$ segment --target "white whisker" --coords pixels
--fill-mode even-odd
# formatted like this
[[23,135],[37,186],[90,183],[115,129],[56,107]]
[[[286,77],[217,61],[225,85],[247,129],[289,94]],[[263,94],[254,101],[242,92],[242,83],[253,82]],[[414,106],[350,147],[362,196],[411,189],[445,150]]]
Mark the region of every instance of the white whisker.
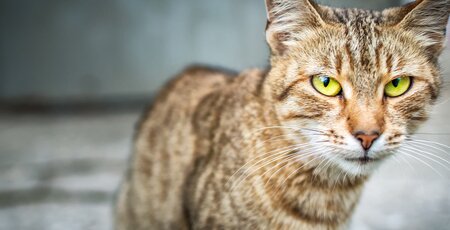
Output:
[[450,149],[450,146],[437,142],[433,141],[426,140],[420,139],[412,139],[410,136],[409,138],[405,140],[408,142],[419,142],[430,143],[434,144]]
[[[237,185],[232,187],[231,190],[232,190],[243,182],[248,177],[254,173],[258,171],[262,168],[276,161],[284,158],[286,153],[302,148],[304,146],[299,146],[301,147],[297,147],[280,152],[282,153],[277,153],[275,158],[272,158],[270,161],[266,162],[261,166],[255,169],[254,170],[252,166],[256,166],[259,163],[265,161],[264,159],[259,161],[257,163],[251,164],[253,165],[249,167],[243,172],[241,177],[244,176],[244,178],[242,179],[238,179],[237,184]],[[317,148],[313,146],[312,147],[308,147],[305,149],[315,148]],[[251,170],[252,170],[252,172],[248,172]],[[270,155],[269,158],[271,157]],[[281,154],[281,158],[280,156]]]
[[308,143],[303,143],[305,144],[300,144],[287,146],[282,148],[273,150],[261,155],[256,157],[249,160],[232,174],[229,179],[229,181],[239,172],[244,168],[254,161],[258,159],[261,159],[257,162],[253,164],[258,164],[258,163],[267,159],[268,158],[283,154],[284,153],[287,151],[288,152],[294,148],[306,146],[311,145]]
[[399,153],[404,154],[407,156],[411,157],[426,165],[427,166],[435,172],[442,177],[443,177],[443,175],[437,171],[437,170],[427,163],[421,159],[413,155],[406,152],[400,151],[398,151]]
[[[416,149],[406,148],[405,150],[405,146],[403,150],[406,151],[411,154],[415,154],[421,156],[434,162],[440,165],[445,168],[445,169],[450,170],[450,169],[439,161],[437,161],[437,160],[427,156],[413,151],[413,150],[417,150]],[[422,153],[426,153],[427,152],[421,151]]]
[[448,164],[450,164],[450,160],[449,162],[448,160],[444,158],[439,156],[440,155],[434,154],[432,153],[419,148],[417,148],[413,146],[403,146],[403,148],[406,148],[411,150],[420,151],[422,153],[432,156],[441,160]]
[[[315,160],[316,160],[314,157],[313,159],[302,165],[302,166],[295,170],[286,177],[282,182],[280,186],[281,188],[283,184],[293,175],[306,166],[310,165],[308,164],[314,161]],[[325,149],[327,148],[323,147],[320,149],[319,150]]]

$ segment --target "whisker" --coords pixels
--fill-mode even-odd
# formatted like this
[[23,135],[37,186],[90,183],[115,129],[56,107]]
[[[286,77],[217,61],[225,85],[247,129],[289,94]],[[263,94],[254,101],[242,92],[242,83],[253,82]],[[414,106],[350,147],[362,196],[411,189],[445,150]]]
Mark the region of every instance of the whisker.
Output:
[[[421,148],[428,147],[443,153],[445,154],[449,154],[450,153],[441,148],[439,148],[435,146],[429,145],[430,144],[414,141],[408,141],[407,143],[411,144],[408,146],[410,147],[414,147]],[[404,146],[406,146],[405,144]]]
[[409,137],[405,140],[409,142],[415,141],[413,142],[421,142],[434,144],[450,149],[450,146],[437,142],[427,140],[419,139],[414,139],[410,137]]
[[333,149],[333,151],[334,157],[333,155],[325,165],[324,168],[326,165],[325,171],[328,170],[328,169],[331,165],[334,160],[340,156],[337,155],[341,153],[341,151],[339,150]]
[[[252,152],[264,147],[266,147],[266,145],[264,144],[280,141],[290,141],[284,137],[294,136],[298,136],[300,137],[301,135],[306,136],[306,134],[297,133],[293,133],[291,134],[287,134],[279,135],[275,137],[269,139],[257,144],[247,151]],[[326,135],[324,134],[307,134],[307,136],[313,136],[322,135]]]
[[[306,166],[310,163],[314,161],[315,160],[317,159],[315,158],[313,158],[313,159],[302,165],[302,166],[295,170],[286,177],[282,182],[280,186],[281,188],[285,182],[293,175]],[[323,150],[322,149],[324,150],[327,148],[323,147],[321,147],[323,148],[319,150]]]
[[[347,177],[348,173],[347,169],[344,175],[343,180],[340,182],[344,183]],[[358,164],[358,166],[359,166],[359,165]],[[358,167],[358,169],[359,169],[359,168]]]
[[288,152],[290,148],[294,148],[306,146],[308,147],[313,145],[312,144],[322,143],[324,141],[314,141],[316,142],[311,142],[293,145],[292,145],[278,149],[273,150],[266,153],[262,155],[249,160],[243,165],[233,173],[234,174],[230,176],[228,181],[230,181],[240,170],[244,168],[255,160],[260,158],[264,158],[259,161],[253,164],[257,164],[262,161],[266,160],[266,159],[275,156],[273,155],[277,155],[285,153],[286,152],[282,152],[274,153],[275,152],[283,150],[288,150]]
[[340,178],[340,177],[344,171],[342,168],[337,176],[337,179],[336,179],[332,189],[333,192],[335,188],[337,184],[338,182],[339,184]]
[[[406,151],[407,151],[412,154],[416,154],[432,161],[440,165],[445,168],[445,169],[450,170],[448,167],[449,166],[446,166],[439,161],[436,160],[432,158],[425,155],[420,155],[422,154],[413,151],[413,150],[417,150],[419,149],[414,149],[408,148],[406,149],[402,149]],[[423,153],[427,153],[426,152],[418,150]],[[447,163],[449,162],[447,161],[446,161]]]
[[442,136],[450,135],[450,133],[413,133],[416,135],[428,135],[439,136],[443,135]]
[[430,168],[435,172],[442,177],[444,176],[440,173],[430,165],[421,159],[413,155],[406,152],[400,151],[398,151],[398,153],[405,154],[405,155],[413,158],[424,164]]
[[[303,165],[295,170],[286,177],[281,183],[278,187],[279,187],[275,192],[275,194],[277,194],[282,191],[283,187],[283,186],[290,177],[306,166],[307,166],[312,162],[316,160],[314,157],[313,159],[305,163],[303,163]],[[323,147],[317,150],[322,150],[326,148]],[[298,160],[302,160],[301,156]],[[312,154],[314,155],[317,153],[315,152]],[[274,187],[273,185],[272,187]]]
[[401,163],[397,157],[398,156],[392,155],[393,159],[397,162],[395,163],[401,164]]
[[[281,170],[286,168],[294,164],[298,164],[300,162],[296,161],[291,161],[297,158],[299,156],[294,156],[288,160],[292,162],[289,162],[287,163],[274,172],[270,176],[269,178],[264,185],[265,186],[267,186],[275,175],[277,175],[280,171],[281,173]],[[307,155],[310,156],[314,155],[314,153],[310,153],[310,154]],[[264,174],[267,173],[266,171]]]
[[[400,158],[398,156],[394,155],[392,155],[392,160],[393,158],[398,165],[402,165],[405,163],[401,163],[403,162],[399,160]],[[405,167],[400,167],[402,170],[402,172],[405,176],[406,174],[404,168]],[[411,167],[409,164],[408,165]],[[400,156],[402,156],[401,154]]]
[[[397,159],[399,158],[407,164],[410,168],[410,169],[414,170],[414,168],[410,163],[403,155],[398,155],[398,156],[394,154],[395,155],[391,155],[396,159]],[[399,162],[400,164],[402,163],[400,162]]]
[[297,131],[307,130],[306,131],[318,132],[324,134],[326,134],[326,131],[317,129],[307,128],[301,128]]
[[[301,147],[310,145],[310,143],[303,143],[305,144],[300,144],[292,145],[278,149],[273,150],[266,153],[260,156],[258,156],[249,160],[243,165],[232,174],[234,175],[231,175],[229,180],[242,169],[249,165],[251,163],[255,160],[261,158],[262,156],[262,159],[254,164],[257,164],[262,161],[263,161],[268,158],[272,157],[285,153],[284,149],[285,151],[286,149],[288,153],[290,149],[293,148]],[[277,153],[274,153],[275,152]]]
[[285,126],[268,126],[270,127],[265,127],[259,128],[252,132],[252,134],[263,131],[271,129],[289,129],[296,130],[296,131],[301,129],[303,129],[299,127]]
[[[324,156],[323,155],[323,160],[319,162],[318,166],[316,167],[315,171],[317,170],[319,172],[322,170],[321,165],[324,163],[322,162],[326,162],[325,164],[331,161],[330,160],[330,159]],[[336,150],[335,149],[331,149],[328,151],[332,151],[334,154]],[[313,177],[316,178],[316,175]]]
[[[273,173],[272,174],[269,178],[265,184],[266,187],[267,185],[271,180],[273,176],[274,176],[280,171],[284,168],[296,163],[298,163],[298,161],[293,161],[280,168]],[[313,155],[316,153],[312,152],[314,153],[305,154],[307,155],[302,155],[302,158],[305,158]],[[289,160],[290,160],[298,158],[299,157],[295,155],[288,159]],[[269,170],[265,172],[262,176],[266,174],[266,173],[270,171],[271,170]]]
[[326,131],[321,130],[317,129],[307,128],[298,127],[286,126],[268,126],[270,127],[265,127],[259,128],[254,131],[251,132],[250,136],[254,135],[255,133],[264,131],[270,129],[291,129],[298,132],[304,130],[313,132],[326,134]]
[[[447,163],[448,164],[450,164],[450,160],[449,162],[448,160],[444,158],[439,156],[440,155],[434,154],[432,153],[419,148],[420,146],[416,148],[417,147],[411,146],[403,146],[403,148],[407,148],[411,150],[417,150],[425,154],[433,156]],[[441,150],[441,152],[447,153],[445,152]],[[433,146],[428,146],[431,147]],[[439,150],[441,149],[436,149]]]
[[275,143],[279,141],[289,141],[286,137],[295,135],[297,134],[282,134],[284,135],[279,135],[275,137],[268,139],[262,142],[258,143],[254,146],[250,146],[253,147],[249,149],[245,149],[245,151],[250,152],[255,152],[260,149],[268,146],[266,144],[270,143],[273,144],[275,141]]
[[[262,168],[276,161],[284,158],[285,157],[284,154],[301,148],[304,146],[299,146],[301,147],[297,147],[280,152],[282,153],[277,153],[277,156],[269,161],[264,163],[263,165],[255,169],[254,170],[252,166],[256,166],[259,163],[263,161],[264,161],[264,159],[259,161],[246,169],[241,175],[245,177],[242,179],[238,179],[237,184],[238,182],[238,185],[244,181],[247,177],[258,171]],[[237,186],[233,186],[231,190],[232,190]],[[315,148],[313,145],[311,148]],[[252,170],[253,171],[249,173],[250,170]],[[270,158],[271,156],[267,157]],[[309,149],[309,147],[306,148]],[[281,154],[281,158],[280,156]]]

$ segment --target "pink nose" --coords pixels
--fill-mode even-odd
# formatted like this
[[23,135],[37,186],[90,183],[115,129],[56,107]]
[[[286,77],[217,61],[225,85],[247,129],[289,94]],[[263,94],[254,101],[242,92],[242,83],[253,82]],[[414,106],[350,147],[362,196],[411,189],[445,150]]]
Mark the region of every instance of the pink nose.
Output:
[[354,134],[354,135],[356,139],[358,139],[361,143],[361,144],[365,151],[366,150],[370,149],[370,148],[375,140],[379,137],[379,133],[377,132],[373,132],[370,135],[364,132],[360,131]]

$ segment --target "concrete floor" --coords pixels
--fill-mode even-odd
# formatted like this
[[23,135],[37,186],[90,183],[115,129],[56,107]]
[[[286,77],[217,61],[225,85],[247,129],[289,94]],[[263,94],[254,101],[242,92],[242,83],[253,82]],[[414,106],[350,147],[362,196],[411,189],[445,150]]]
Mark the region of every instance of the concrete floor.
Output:
[[113,194],[123,173],[130,150],[133,125],[138,115],[138,111],[116,114],[42,116],[0,116],[0,229],[46,229],[50,230],[65,229],[71,230],[80,229],[111,229],[111,203]]

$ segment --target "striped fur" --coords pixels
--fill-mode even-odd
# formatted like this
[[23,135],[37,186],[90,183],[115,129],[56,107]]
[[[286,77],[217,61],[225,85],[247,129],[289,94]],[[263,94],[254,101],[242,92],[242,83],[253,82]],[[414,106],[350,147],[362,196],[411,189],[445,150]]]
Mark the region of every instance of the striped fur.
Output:
[[[427,119],[429,108],[439,95],[440,79],[437,58],[443,47],[449,0],[422,0],[408,5],[379,12],[354,9],[335,9],[322,6],[308,0],[267,0],[268,15],[267,40],[271,49],[271,67],[268,71],[250,70],[238,74],[202,67],[192,67],[183,72],[162,91],[152,107],[143,117],[136,136],[130,171],[123,183],[117,203],[116,229],[345,229],[360,196],[364,183],[373,170],[387,157],[393,154],[408,134],[413,133],[421,123]],[[310,77],[316,74],[325,74],[335,77],[343,87],[342,96],[328,97],[320,94],[311,86]],[[395,98],[384,98],[383,86],[398,76],[414,76],[414,84],[405,95]],[[353,135],[359,130],[377,130],[381,135],[366,154],[376,160],[364,163],[350,161],[362,156],[361,145]]]

